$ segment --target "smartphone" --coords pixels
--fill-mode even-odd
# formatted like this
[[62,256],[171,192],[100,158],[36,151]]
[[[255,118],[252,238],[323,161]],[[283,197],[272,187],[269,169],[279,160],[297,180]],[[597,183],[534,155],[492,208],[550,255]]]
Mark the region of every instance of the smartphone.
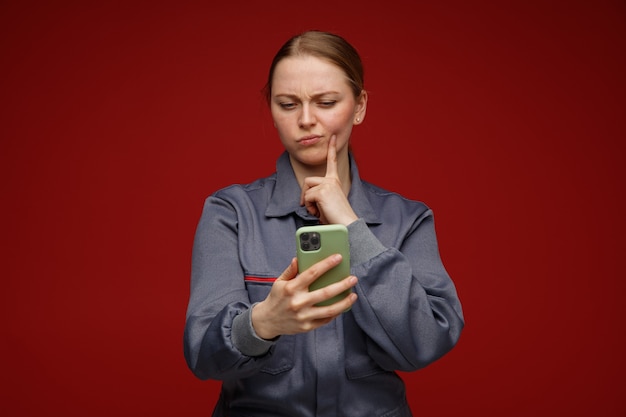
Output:
[[[341,263],[325,273],[309,286],[310,291],[318,289],[346,278],[350,275],[350,253],[347,227],[339,224],[334,224],[330,225],[324,225],[306,226],[299,228],[296,233],[298,271],[304,271],[316,263],[334,254],[342,254],[342,259]],[[329,299],[316,304],[318,306],[324,306],[332,304],[344,298],[350,294],[351,290],[347,290],[342,293]]]

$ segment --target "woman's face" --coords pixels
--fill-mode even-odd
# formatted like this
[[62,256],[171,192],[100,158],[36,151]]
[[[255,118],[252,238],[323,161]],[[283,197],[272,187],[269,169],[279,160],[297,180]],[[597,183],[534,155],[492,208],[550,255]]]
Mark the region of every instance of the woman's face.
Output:
[[271,95],[271,113],[281,141],[291,157],[301,164],[311,167],[325,165],[329,140],[332,135],[337,135],[337,151],[339,159],[347,155],[348,144],[353,125],[362,122],[365,115],[367,96],[364,91],[356,100],[345,73],[334,64],[314,56],[298,56],[283,59],[275,66]]

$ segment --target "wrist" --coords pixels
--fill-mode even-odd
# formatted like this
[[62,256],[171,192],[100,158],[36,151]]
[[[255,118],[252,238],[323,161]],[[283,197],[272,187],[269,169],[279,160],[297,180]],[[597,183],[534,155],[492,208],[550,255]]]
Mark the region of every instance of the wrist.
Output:
[[351,213],[351,214],[345,216],[340,219],[342,220],[338,223],[342,224],[347,227],[348,226],[354,222],[358,220],[358,215],[357,217],[355,213]]
[[268,321],[265,317],[264,302],[260,302],[255,304],[251,312],[251,321],[253,329],[257,336],[262,339],[267,340],[272,340],[280,336],[271,330],[268,325]]

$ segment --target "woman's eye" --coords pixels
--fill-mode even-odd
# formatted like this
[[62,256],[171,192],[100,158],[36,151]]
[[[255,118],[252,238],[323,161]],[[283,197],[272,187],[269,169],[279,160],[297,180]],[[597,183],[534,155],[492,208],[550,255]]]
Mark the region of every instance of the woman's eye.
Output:
[[294,103],[279,103],[280,107],[287,110],[292,109],[297,105]]
[[326,107],[332,107],[335,103],[336,105],[336,101],[328,100],[330,101],[321,101],[320,104],[321,106]]

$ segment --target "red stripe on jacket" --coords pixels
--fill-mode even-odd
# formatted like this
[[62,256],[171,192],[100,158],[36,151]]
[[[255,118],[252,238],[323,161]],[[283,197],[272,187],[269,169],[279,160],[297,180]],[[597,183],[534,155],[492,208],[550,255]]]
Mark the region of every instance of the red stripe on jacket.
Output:
[[273,282],[278,278],[274,277],[261,277],[249,276],[245,276],[244,279],[244,281],[256,282]]

